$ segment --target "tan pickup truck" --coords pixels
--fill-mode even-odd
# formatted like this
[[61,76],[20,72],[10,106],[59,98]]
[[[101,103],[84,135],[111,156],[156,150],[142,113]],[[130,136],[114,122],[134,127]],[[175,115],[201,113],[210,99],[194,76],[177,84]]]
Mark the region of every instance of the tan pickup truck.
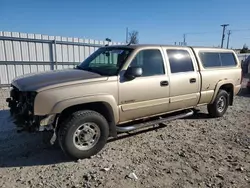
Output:
[[238,93],[241,87],[242,75],[241,67],[236,55],[233,50],[214,48],[190,47],[159,45],[120,45],[101,47],[74,69],[52,71],[22,76],[12,81],[10,96],[7,100],[9,104],[11,114],[16,124],[26,130],[35,131],[51,130],[55,133],[50,141],[54,142],[56,137],[63,151],[69,156],[76,159],[89,157],[99,152],[105,145],[109,137],[116,137],[119,132],[127,132],[161,123],[165,121],[193,115],[193,108],[207,104],[208,112],[212,117],[222,117],[229,106],[233,105],[234,96]]

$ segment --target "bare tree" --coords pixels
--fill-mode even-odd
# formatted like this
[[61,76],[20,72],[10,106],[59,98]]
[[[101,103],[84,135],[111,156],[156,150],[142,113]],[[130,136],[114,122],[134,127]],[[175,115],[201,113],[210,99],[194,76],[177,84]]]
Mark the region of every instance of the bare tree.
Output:
[[138,31],[134,31],[136,30],[129,32],[129,43],[132,44],[138,44],[139,42]]

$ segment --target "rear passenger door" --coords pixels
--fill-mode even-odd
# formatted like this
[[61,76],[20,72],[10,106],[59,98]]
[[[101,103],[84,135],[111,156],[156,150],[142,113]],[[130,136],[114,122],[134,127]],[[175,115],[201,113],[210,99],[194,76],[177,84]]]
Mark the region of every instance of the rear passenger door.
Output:
[[169,83],[170,91],[170,99],[169,110],[172,111],[180,109],[183,109],[196,106],[198,102],[200,95],[200,86],[201,82],[197,64],[193,53],[190,48],[182,47],[183,48],[174,47],[168,48],[164,48],[169,72],[170,85]]

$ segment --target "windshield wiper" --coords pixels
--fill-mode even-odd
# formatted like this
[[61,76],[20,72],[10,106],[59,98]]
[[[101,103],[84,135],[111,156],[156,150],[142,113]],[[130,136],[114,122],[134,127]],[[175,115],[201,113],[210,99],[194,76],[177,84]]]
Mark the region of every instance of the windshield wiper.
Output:
[[94,69],[91,67],[84,68],[80,67],[81,70],[83,70],[91,72],[96,73],[100,75],[102,75],[104,74],[100,71],[96,69]]
[[100,71],[97,69],[91,68],[93,67],[88,67],[84,68],[80,66],[77,65],[76,68],[82,70],[95,73],[100,75],[103,76],[112,76],[109,74],[105,74],[101,71]]
[[83,69],[83,68],[78,65],[77,64],[76,69],[84,70]]
[[91,68],[93,67],[88,67],[87,70],[88,71],[96,73],[100,75],[104,75],[102,72],[96,69]]

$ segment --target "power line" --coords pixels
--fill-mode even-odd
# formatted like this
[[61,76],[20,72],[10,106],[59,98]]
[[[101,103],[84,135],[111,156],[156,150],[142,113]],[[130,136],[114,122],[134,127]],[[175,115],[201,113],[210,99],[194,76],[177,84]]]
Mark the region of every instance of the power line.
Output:
[[200,35],[205,34],[216,33],[220,32],[219,29],[218,31],[214,31],[204,32],[192,32],[184,33],[187,35]]
[[[187,36],[190,35],[203,35],[205,34],[218,33],[222,31],[216,30],[215,31],[211,31],[199,32],[187,32],[183,34],[183,40],[182,44],[185,45],[187,44]],[[250,29],[246,28],[242,28],[244,29],[230,29],[230,34],[226,33],[228,34],[227,44],[227,48],[229,47],[230,39],[230,37],[232,33],[232,31],[235,32],[239,32],[250,31]],[[223,44],[225,39],[225,35],[226,27],[230,25],[228,24],[222,24],[223,30],[221,42],[221,47],[223,47]],[[202,43],[202,41],[198,41],[198,43]],[[192,41],[188,43],[193,43]],[[177,43],[176,41],[175,45]],[[206,42],[208,41],[203,41]]]
[[250,29],[232,29],[230,30],[235,32],[236,30],[236,32],[243,31],[250,31]]
[[[214,33],[218,33],[222,31],[219,30],[214,30],[216,31],[212,31],[200,32],[186,32],[185,35],[200,35]],[[245,31],[250,31],[250,29],[232,29],[230,30],[235,32],[236,30],[236,32]]]

